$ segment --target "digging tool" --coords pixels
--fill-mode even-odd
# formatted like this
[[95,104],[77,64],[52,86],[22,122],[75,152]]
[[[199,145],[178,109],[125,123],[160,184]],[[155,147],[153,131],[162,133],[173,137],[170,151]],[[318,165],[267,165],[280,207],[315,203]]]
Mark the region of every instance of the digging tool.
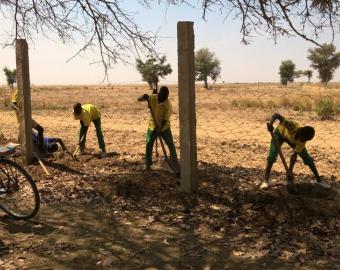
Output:
[[47,176],[49,176],[50,175],[48,171],[43,163],[37,153],[34,152],[33,154],[38,161],[40,165],[43,169]]
[[67,149],[65,149],[65,151],[63,152],[65,152],[69,155],[70,155],[72,159],[76,159],[75,158],[71,152]]
[[[160,157],[159,156],[158,147],[158,138],[156,138],[155,145],[156,158]],[[158,93],[157,88],[153,88],[152,93],[153,94],[157,94]],[[150,106],[149,104],[148,106]]]
[[285,159],[281,150],[281,148],[273,132],[273,130],[269,129],[269,131],[274,142],[275,146],[277,149],[278,153],[285,168],[287,175],[289,183],[292,184],[293,182],[293,175],[291,171],[290,171]]
[[80,144],[81,144],[85,137],[85,135],[83,135],[78,143],[78,145],[72,156],[73,158],[73,160],[76,156],[80,148]]
[[[168,166],[173,172],[174,173],[178,173],[178,168],[175,168],[178,166],[176,166],[170,161],[166,152],[166,151],[163,140],[157,131],[157,136],[159,139],[160,143],[163,153],[165,162]],[[158,130],[160,130],[156,123],[154,113],[151,106],[149,99],[147,100],[148,104],[148,107],[149,109],[153,120],[156,128]]]
[[158,148],[158,138],[156,138],[156,142],[155,142],[156,144],[155,149],[157,159],[159,157]]

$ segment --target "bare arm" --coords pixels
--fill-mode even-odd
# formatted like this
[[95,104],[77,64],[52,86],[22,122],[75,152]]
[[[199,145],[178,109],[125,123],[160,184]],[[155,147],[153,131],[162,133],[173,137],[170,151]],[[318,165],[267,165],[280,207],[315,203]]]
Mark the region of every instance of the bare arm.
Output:
[[59,143],[63,151],[67,151],[67,149],[62,140],[63,139],[58,138],[57,137],[56,142]]
[[138,98],[137,100],[140,101],[147,101],[149,97],[147,94],[145,94],[139,97]]
[[269,123],[272,125],[273,125],[273,123],[277,120],[279,120],[281,124],[282,121],[283,123],[284,117],[278,113],[274,113],[271,118]]
[[268,121],[267,124],[267,129],[269,132],[273,132],[274,129],[273,124],[276,120],[279,120],[281,124],[284,120],[284,117],[281,115],[277,113],[274,113],[271,118],[269,123]]
[[18,112],[19,112],[19,108],[17,107],[17,103],[15,102],[11,102],[10,106],[11,106],[12,109],[17,111]]

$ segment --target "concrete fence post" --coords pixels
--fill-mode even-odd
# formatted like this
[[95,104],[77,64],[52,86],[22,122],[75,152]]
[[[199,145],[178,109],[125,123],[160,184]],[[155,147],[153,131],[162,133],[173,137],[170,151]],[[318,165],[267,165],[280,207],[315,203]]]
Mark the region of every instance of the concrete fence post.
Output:
[[193,22],[178,22],[177,27],[178,55],[178,79],[179,111],[180,141],[180,155],[181,177],[181,187],[184,192],[190,193],[196,190],[197,186],[197,154],[196,131],[195,95],[195,84],[194,61],[194,37]]
[[16,42],[16,67],[17,75],[18,97],[18,105],[20,113],[20,140],[22,155],[25,163],[30,165],[33,161],[32,134],[32,123],[31,108],[30,87],[29,66],[28,47],[27,43],[25,39],[18,39]]

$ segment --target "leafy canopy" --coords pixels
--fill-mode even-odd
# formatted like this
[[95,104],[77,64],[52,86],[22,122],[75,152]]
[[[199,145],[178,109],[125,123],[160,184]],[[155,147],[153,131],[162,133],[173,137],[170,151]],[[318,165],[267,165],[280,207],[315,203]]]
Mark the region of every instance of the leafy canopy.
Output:
[[158,90],[158,86],[159,78],[163,78],[167,75],[172,73],[172,69],[170,64],[166,64],[166,57],[164,56],[160,58],[157,58],[151,55],[149,55],[144,63],[141,59],[136,59],[136,67],[138,71],[142,76],[143,81],[146,81],[149,85],[151,89]]
[[221,68],[220,61],[215,57],[215,53],[214,53],[208,50],[210,49],[204,48],[200,48],[195,54],[195,77],[197,81],[204,81],[205,87],[206,88],[208,88],[208,84],[207,82],[209,77],[214,81],[216,81],[218,77],[219,77],[221,72]]
[[336,52],[336,47],[332,44],[324,44],[320,47],[314,48],[315,49],[310,48],[308,51],[309,55],[307,57],[311,62],[311,67],[318,71],[321,82],[327,84],[333,77],[335,70],[339,67],[340,63],[340,52]]
[[285,85],[285,87],[288,83],[289,82],[293,82],[295,77],[297,73],[295,71],[295,65],[292,60],[285,60],[283,61],[282,61],[280,66],[279,68],[279,72],[281,80],[281,84]]
[[16,69],[11,70],[6,67],[4,67],[3,70],[4,74],[5,74],[8,86],[10,86],[13,91],[13,86],[16,82]]
[[309,83],[310,81],[310,80],[313,74],[313,71],[311,70],[305,70],[303,73],[304,76],[307,76],[308,80]]

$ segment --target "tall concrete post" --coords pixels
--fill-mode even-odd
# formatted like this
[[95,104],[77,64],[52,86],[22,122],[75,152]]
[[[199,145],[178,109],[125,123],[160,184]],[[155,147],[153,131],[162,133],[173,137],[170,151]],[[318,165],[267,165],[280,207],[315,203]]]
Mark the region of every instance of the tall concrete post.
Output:
[[182,190],[189,193],[194,191],[197,187],[197,154],[196,131],[195,95],[195,85],[194,62],[194,37],[193,22],[178,22],[177,27],[178,51],[178,73],[179,115],[180,137],[180,155],[181,177],[181,186]]
[[28,47],[27,43],[25,39],[18,39],[16,42],[16,69],[17,75],[18,97],[18,105],[20,113],[20,137],[21,149],[24,161],[27,164],[31,164],[33,161],[32,133],[32,124],[31,107],[30,88],[29,65],[28,51]]

